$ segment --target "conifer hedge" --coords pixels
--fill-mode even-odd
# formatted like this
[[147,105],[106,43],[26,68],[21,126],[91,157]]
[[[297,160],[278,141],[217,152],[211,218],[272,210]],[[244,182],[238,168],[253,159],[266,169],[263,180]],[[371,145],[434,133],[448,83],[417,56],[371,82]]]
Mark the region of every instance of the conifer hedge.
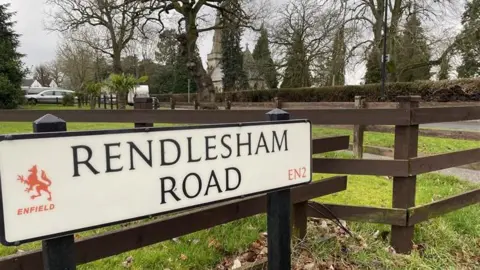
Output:
[[[233,102],[271,102],[275,97],[279,97],[282,101],[289,102],[353,102],[356,95],[360,95],[365,96],[367,101],[381,101],[381,88],[380,84],[369,84],[367,85],[359,85],[339,86],[312,88],[278,89],[265,90],[245,91],[222,93],[216,94],[216,99],[219,103],[227,99]],[[386,101],[394,102],[397,96],[406,95],[417,95],[421,96],[423,101],[435,101],[439,102],[460,101],[480,101],[480,79],[461,79],[459,80],[424,81],[397,83],[390,83],[386,84]],[[155,95],[162,102],[167,102],[173,96],[177,102],[187,102],[187,94],[176,94],[168,95]],[[191,96],[192,100],[195,96]]]

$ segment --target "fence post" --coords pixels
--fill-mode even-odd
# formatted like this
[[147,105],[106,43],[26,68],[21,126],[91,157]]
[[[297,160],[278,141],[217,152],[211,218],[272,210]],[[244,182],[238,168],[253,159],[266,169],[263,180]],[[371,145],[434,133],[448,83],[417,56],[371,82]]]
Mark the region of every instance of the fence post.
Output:
[[[268,244],[268,270],[290,270],[291,266],[291,195],[290,189],[267,193],[267,222]],[[268,120],[273,121],[290,120],[290,114],[280,109],[275,109],[267,113]]]
[[277,97],[274,97],[275,108],[280,109],[282,108],[282,103],[280,98],[276,96]]
[[304,201],[293,205],[293,212],[294,232],[293,232],[295,237],[299,239],[303,239],[306,235],[307,231],[307,213],[308,201]]
[[[365,126],[363,125],[354,125],[353,136],[353,153],[356,159],[357,158],[362,159],[363,157],[363,148],[364,136]],[[355,109],[362,109],[366,108],[365,99],[365,97],[361,96],[355,96]]]
[[194,102],[194,110],[198,110],[199,108],[199,103],[197,99],[195,99]]
[[[407,160],[414,157],[417,157],[418,151],[418,147],[419,125],[409,125],[407,126],[395,126],[395,139],[394,158]],[[399,208],[406,209],[415,205],[416,185],[416,175],[406,177],[393,177],[393,193],[392,204],[393,208]],[[392,226],[391,233],[391,246],[399,253],[410,253],[413,243],[414,226]],[[422,98],[418,96],[401,96],[396,98],[399,101],[398,108],[408,110],[411,118],[411,110],[419,107],[419,102]]]
[[170,104],[171,110],[175,110],[175,108],[176,102],[174,97],[172,97],[174,96],[170,97]]
[[110,93],[110,109],[113,110],[113,95],[114,94]]
[[[75,256],[74,235],[68,235],[60,237],[42,241],[42,253],[44,270],[72,270],[76,269],[75,260]],[[59,132],[67,130],[65,121],[51,114],[47,114],[33,122],[33,133],[54,132]]]
[[[134,110],[138,110],[142,109],[143,110],[147,110],[145,109],[151,110],[153,105],[153,100],[151,97],[145,98],[143,97],[139,98],[135,97],[134,100]],[[149,127],[153,127],[154,125],[153,123],[139,122],[135,122],[134,125],[135,128]]]
[[226,104],[225,109],[227,110],[231,110],[231,102],[228,98],[226,101]]

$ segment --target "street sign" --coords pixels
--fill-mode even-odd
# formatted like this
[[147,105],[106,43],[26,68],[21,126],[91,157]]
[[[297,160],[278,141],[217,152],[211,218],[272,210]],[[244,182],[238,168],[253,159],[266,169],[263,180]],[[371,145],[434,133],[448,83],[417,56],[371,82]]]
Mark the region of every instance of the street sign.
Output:
[[47,239],[86,230],[221,201],[305,184],[311,182],[311,123],[305,120],[245,123],[180,127],[26,134],[0,136],[1,240],[4,245],[15,245],[42,239]]

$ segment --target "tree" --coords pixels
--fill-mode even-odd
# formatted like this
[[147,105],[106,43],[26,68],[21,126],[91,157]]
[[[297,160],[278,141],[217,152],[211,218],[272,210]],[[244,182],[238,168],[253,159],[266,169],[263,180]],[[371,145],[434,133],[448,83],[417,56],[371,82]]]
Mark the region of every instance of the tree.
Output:
[[[349,10],[348,17],[343,24],[356,29],[356,33],[361,33],[349,50],[347,56],[352,55],[358,48],[365,48],[367,65],[366,81],[376,82],[376,76],[380,71],[382,59],[384,17],[385,13],[385,4],[387,0],[364,0],[360,1],[350,1],[346,8]],[[397,81],[397,72],[399,69],[395,66],[401,58],[397,55],[399,46],[398,35],[401,24],[406,15],[411,14],[413,9],[421,22],[423,19],[432,21],[445,19],[445,11],[455,10],[458,1],[444,0],[389,0],[388,4],[387,39],[387,53],[390,57],[388,62],[389,68],[388,81]],[[436,65],[440,65],[442,61],[454,48],[457,41],[453,41],[435,58],[427,60],[421,63],[417,63],[401,68],[404,72],[409,70],[427,66],[431,67]],[[443,36],[436,38],[438,42],[446,37]]]
[[49,73],[52,80],[56,82],[58,86],[61,86],[63,82],[64,75],[61,71],[61,68],[59,62],[56,60],[47,63],[48,74]]
[[86,93],[88,97],[90,106],[90,109],[95,109],[95,104],[97,100],[98,97],[100,96],[103,83],[95,82],[88,82],[85,87]]
[[23,94],[21,88],[22,81],[27,71],[24,68],[21,59],[23,55],[16,51],[19,45],[19,36],[13,29],[15,23],[11,19],[14,13],[8,11],[9,4],[0,4],[0,109],[13,109],[18,107],[23,101]]
[[278,64],[279,68],[285,68],[282,88],[289,87],[302,87],[311,85],[311,72],[317,75],[324,72],[325,63],[332,55],[333,42],[340,26],[342,25],[342,15],[344,11],[341,5],[338,5],[327,0],[291,0],[285,5],[284,5],[278,14],[279,17],[271,27],[272,31],[271,43],[279,59]]
[[333,48],[332,55],[329,62],[327,66],[329,67],[331,71],[328,76],[327,85],[345,85],[345,68],[346,54],[345,33],[345,29],[342,25],[337,31],[333,44]]
[[448,80],[449,78],[449,74],[451,66],[450,67],[449,60],[450,60],[447,56],[442,62],[440,66],[440,69],[438,73],[438,80]]
[[461,78],[468,78],[477,77],[480,73],[480,0],[474,0],[466,3],[465,10],[462,16],[462,20],[461,20],[463,28],[459,36],[462,40],[458,47],[458,51],[460,54],[462,60],[462,64],[457,67],[458,76]]
[[65,76],[64,87],[69,88],[79,93],[85,90],[85,87],[88,82],[95,80],[95,51],[87,45],[81,42],[71,40],[67,35],[57,49],[57,57],[56,61],[58,62],[60,70]]
[[[255,9],[248,7],[255,5],[257,1],[253,1],[241,0],[241,10],[230,10],[221,6],[220,4],[226,0],[199,0],[189,1],[167,0],[158,4],[154,9],[158,14],[168,13],[174,10],[180,17],[178,22],[180,33],[177,38],[180,44],[180,54],[187,59],[187,67],[191,77],[195,82],[197,86],[197,98],[200,100],[206,100],[215,101],[215,89],[211,78],[203,66],[202,61],[196,49],[198,37],[202,33],[218,29],[222,29],[224,25],[216,23],[205,25],[200,24],[200,22],[207,22],[213,20],[202,20],[202,15],[212,10],[230,14],[240,21],[241,27],[249,27],[257,29],[253,23],[258,17],[264,9],[256,5]],[[162,18],[159,14],[158,18]]]
[[[220,20],[223,26],[221,34],[221,50],[222,52],[221,67],[223,73],[223,77],[222,79],[224,91],[227,92],[239,90],[248,90],[248,79],[243,68],[243,55],[240,43],[242,34],[242,30],[240,26],[240,22],[233,16],[229,13],[220,13],[219,11]],[[229,10],[240,10],[239,2],[236,0],[229,0],[223,3],[222,7]]]
[[159,34],[159,40],[157,44],[155,54],[155,58],[160,64],[167,65],[172,65],[176,62],[177,56],[179,53],[179,44],[176,37],[180,34],[174,29],[166,29]]
[[113,59],[113,71],[117,73],[122,73],[122,65],[121,56],[123,51],[139,32],[138,27],[142,26],[152,13],[150,9],[150,4],[165,1],[155,0],[149,1],[117,0],[102,0],[96,1],[74,0],[46,0],[58,11],[51,15],[52,21],[49,28],[56,31],[65,32],[76,32],[70,37],[86,44],[92,48],[108,55]]
[[301,34],[297,34],[294,42],[287,57],[288,57],[287,65],[285,70],[284,79],[282,83],[281,88],[294,88],[307,87],[311,86],[311,77],[307,57],[306,53],[305,46],[301,37]]
[[125,74],[130,74],[136,77],[138,76],[138,64],[139,60],[137,56],[135,55],[128,55],[122,59],[122,69]]
[[[158,93],[184,93],[188,92],[190,75],[187,66],[188,59],[183,55],[180,54],[180,45],[176,39],[178,33],[172,29],[167,29],[160,34],[160,39],[157,45],[157,49],[155,52],[156,61],[161,64],[156,66],[152,73],[149,81],[149,85],[153,92]],[[190,90],[192,93],[196,92],[196,85],[194,81],[190,79]]]
[[381,81],[382,77],[381,69],[378,60],[381,56],[378,49],[376,48],[371,48],[367,55],[366,67],[366,71],[364,79],[365,80],[365,84],[369,84],[378,83]]
[[253,51],[253,57],[256,62],[261,75],[265,80],[268,88],[278,88],[278,80],[277,76],[278,76],[272,56],[269,48],[268,33],[267,29],[263,25],[260,32],[260,36],[257,42]]
[[400,46],[397,47],[397,53],[398,57],[396,67],[396,71],[397,81],[402,81],[409,82],[417,80],[429,80],[431,76],[430,71],[430,65],[425,65],[415,68],[408,68],[414,65],[424,63],[428,63],[430,58],[430,50],[420,21],[417,16],[417,12],[414,11],[409,17],[406,23],[405,28],[400,38],[399,43]]
[[126,105],[126,97],[128,93],[132,90],[140,83],[145,82],[149,78],[144,77],[137,79],[133,75],[129,74],[117,74],[113,73],[110,77],[107,83],[106,83],[113,92],[115,92],[118,98],[119,109],[125,109]]
[[47,65],[43,64],[36,66],[34,70],[34,74],[33,78],[39,82],[43,87],[48,87],[52,79],[52,77],[50,73],[50,71]]

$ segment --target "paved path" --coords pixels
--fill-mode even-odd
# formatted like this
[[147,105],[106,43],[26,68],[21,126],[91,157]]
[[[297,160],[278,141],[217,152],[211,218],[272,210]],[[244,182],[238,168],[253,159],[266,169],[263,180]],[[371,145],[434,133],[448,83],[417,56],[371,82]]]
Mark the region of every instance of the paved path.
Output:
[[469,131],[480,132],[480,121],[466,121],[462,122],[449,122],[443,123],[423,124],[419,126],[422,128],[443,129],[449,129],[460,130]]
[[[466,169],[460,168],[451,168],[442,170],[434,172],[444,175],[453,176],[454,176],[458,178],[480,184],[480,171]],[[388,157],[364,153],[364,158],[371,159],[393,159],[390,157]]]

